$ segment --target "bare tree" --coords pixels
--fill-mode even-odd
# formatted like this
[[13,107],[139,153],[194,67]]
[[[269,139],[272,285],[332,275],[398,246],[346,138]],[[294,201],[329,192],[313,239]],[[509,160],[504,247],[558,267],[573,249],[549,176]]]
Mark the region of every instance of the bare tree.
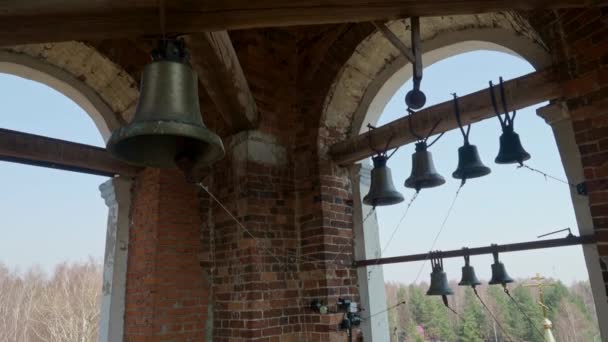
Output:
[[0,342],[91,342],[96,340],[100,308],[99,303],[101,292],[101,264],[91,259],[83,263],[64,263],[57,266],[52,276],[48,277],[36,266],[22,276],[17,272],[11,271],[5,266],[0,264]]

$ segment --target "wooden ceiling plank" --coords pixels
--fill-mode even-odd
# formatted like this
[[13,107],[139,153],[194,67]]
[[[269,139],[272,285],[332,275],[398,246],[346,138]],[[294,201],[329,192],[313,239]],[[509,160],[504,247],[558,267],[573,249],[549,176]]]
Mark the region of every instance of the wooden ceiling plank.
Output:
[[[587,7],[608,5],[608,0],[509,0],[416,1],[358,0],[327,0],[323,1],[285,0],[246,1],[240,0],[207,2],[185,1],[168,2],[166,13],[167,32],[180,34],[241,29],[371,21],[378,20],[383,21],[412,16],[433,16],[467,14],[508,10],[525,10]],[[28,7],[18,1],[0,5],[0,46],[75,40],[108,39],[160,34],[159,10],[152,2],[105,0],[80,4],[75,0],[53,0],[52,8],[39,0],[27,0],[33,5]]]
[[207,93],[228,125],[236,132],[256,128],[258,119],[258,113],[256,104],[227,31],[217,31],[191,35],[186,37],[186,44],[191,53],[191,63]]

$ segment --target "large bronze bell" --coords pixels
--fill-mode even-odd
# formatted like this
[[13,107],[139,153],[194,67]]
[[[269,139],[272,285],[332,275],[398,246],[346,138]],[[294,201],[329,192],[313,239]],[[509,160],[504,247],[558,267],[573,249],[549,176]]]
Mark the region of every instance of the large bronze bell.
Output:
[[482,284],[481,283],[476,276],[474,269],[470,264],[469,259],[470,259],[468,255],[465,255],[464,260],[465,258],[465,264],[462,268],[462,276],[461,281],[457,284],[460,286],[470,286],[474,288],[475,287]]
[[458,149],[458,164],[457,169],[453,172],[452,176],[457,179],[467,180],[466,179],[481,177],[491,173],[491,169],[483,164],[480,159],[478,151],[476,146],[465,142],[465,144]]
[[199,106],[197,76],[188,63],[184,52],[179,52],[181,46],[167,42],[166,51],[161,51],[161,56],[145,67],[142,74],[140,94],[133,120],[127,125],[114,131],[107,145],[108,151],[118,158],[137,165],[153,167],[169,168],[178,166],[176,162],[187,160],[190,165],[199,168],[208,166],[223,157],[225,153],[221,139],[204,125]]
[[441,296],[452,295],[453,291],[449,286],[446,273],[443,270],[443,261],[439,258],[431,259],[432,264],[431,283],[426,295],[433,296],[437,295]]
[[427,145],[425,141],[420,141],[416,146],[415,152],[412,156],[412,168],[410,177],[405,180],[405,187],[412,188],[419,191],[424,188],[430,188],[439,186],[445,183],[445,179],[436,171],[432,158],[432,154],[427,149]]
[[384,154],[380,154],[372,158],[373,160],[374,167],[371,172],[371,185],[368,194],[363,199],[363,203],[374,207],[379,206],[383,206],[396,204],[402,202],[404,199],[403,195],[398,191],[394,187],[390,168],[386,166],[388,158]]
[[494,258],[494,262],[491,266],[492,272],[492,277],[488,284],[493,285],[500,284],[504,286],[509,283],[515,282],[507,273],[505,267],[503,263],[499,261],[498,256],[498,252],[493,253]]
[[500,143],[499,152],[494,161],[498,164],[507,164],[518,163],[521,165],[525,161],[531,158],[530,154],[524,150],[520,140],[519,135],[515,133],[512,126],[506,126],[503,128],[503,132],[500,137]]

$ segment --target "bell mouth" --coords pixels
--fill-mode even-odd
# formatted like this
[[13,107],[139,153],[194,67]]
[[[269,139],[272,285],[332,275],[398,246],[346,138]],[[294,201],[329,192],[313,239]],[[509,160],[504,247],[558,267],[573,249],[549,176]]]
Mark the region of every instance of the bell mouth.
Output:
[[107,144],[108,151],[118,158],[132,164],[149,167],[168,168],[177,168],[176,159],[183,156],[191,156],[197,165],[209,165],[223,158],[225,153],[221,138],[205,128],[173,121],[143,121],[119,128],[112,135]]
[[384,196],[372,198],[371,196],[367,195],[363,198],[363,203],[370,206],[385,206],[392,205],[400,203],[404,201],[403,195],[399,192],[394,191]]

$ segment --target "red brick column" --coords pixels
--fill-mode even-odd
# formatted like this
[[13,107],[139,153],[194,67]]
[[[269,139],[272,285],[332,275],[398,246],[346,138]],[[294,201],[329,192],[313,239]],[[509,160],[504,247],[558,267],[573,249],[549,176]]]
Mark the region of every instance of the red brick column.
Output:
[[139,174],[135,182],[134,197],[131,216],[132,220],[129,236],[129,249],[127,275],[125,321],[125,341],[205,341],[208,299],[208,285],[206,281],[206,273],[200,265],[199,258],[202,252],[201,233],[201,221],[196,187],[185,182],[183,176],[175,171],[152,169],[146,169]]

